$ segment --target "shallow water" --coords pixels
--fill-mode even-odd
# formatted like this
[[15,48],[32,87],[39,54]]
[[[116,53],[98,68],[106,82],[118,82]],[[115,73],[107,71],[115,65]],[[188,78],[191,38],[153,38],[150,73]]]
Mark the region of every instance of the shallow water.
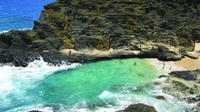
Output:
[[[1,72],[0,77],[0,112],[24,112],[36,109],[43,110],[46,112],[71,112],[75,111],[82,112],[88,112],[90,111],[95,112],[99,111],[100,112],[106,111],[107,112],[113,112],[122,109],[126,107],[130,104],[137,103],[143,103],[148,104],[153,106],[160,112],[181,112],[185,109],[193,106],[183,102],[175,100],[172,96],[166,95],[158,88],[151,82],[157,78],[159,74],[157,67],[150,64],[147,60],[143,59],[129,59],[119,60],[115,60],[103,61],[80,65],[79,64],[67,65],[63,65],[59,67],[51,66],[41,60],[39,61],[35,61],[25,68],[7,66],[3,65],[0,69]],[[159,100],[154,97],[160,94],[166,96],[167,100],[165,101]],[[136,65],[133,63],[136,62]]]

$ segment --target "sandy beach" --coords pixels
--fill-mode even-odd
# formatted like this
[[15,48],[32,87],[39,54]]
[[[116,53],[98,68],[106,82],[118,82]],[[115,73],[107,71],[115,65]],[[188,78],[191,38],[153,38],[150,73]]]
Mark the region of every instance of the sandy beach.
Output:
[[198,59],[194,59],[187,57],[184,58],[178,61],[173,62],[176,64],[174,65],[180,66],[187,70],[191,70],[200,69],[200,55],[199,57],[200,53],[197,54],[196,51],[200,51],[200,43],[196,43],[195,46],[195,48],[193,52],[195,55],[195,52],[197,56],[198,54],[199,58]]
[[183,58],[183,59],[179,61],[175,61],[174,64],[178,66],[180,66],[187,70],[191,70],[200,69],[200,58],[198,59],[192,59],[188,57],[187,57]]

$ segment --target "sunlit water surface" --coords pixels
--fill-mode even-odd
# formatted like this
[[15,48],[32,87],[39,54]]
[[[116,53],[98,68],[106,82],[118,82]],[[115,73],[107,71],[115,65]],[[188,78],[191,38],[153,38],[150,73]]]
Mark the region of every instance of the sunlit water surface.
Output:
[[[81,112],[87,112],[91,111],[95,112],[99,111],[100,112],[106,111],[107,112],[113,112],[124,108],[131,104],[138,103],[143,103],[154,106],[159,112],[181,112],[185,109],[192,106],[184,102],[176,101],[172,96],[166,95],[158,88],[154,87],[152,81],[156,80],[159,74],[163,73],[166,71],[158,70],[159,66],[154,65],[150,64],[148,60],[142,59],[125,59],[123,60],[117,59],[113,60],[103,61],[85,64],[76,64],[68,65],[62,64],[64,65],[58,67],[49,65],[41,60],[35,61],[29,64],[29,66],[24,68],[20,67],[14,67],[3,65],[0,68],[1,73],[0,76],[0,112],[24,112],[32,110],[42,110],[46,112],[74,112],[72,111]],[[166,96],[167,100],[159,100],[154,97],[160,94]]]

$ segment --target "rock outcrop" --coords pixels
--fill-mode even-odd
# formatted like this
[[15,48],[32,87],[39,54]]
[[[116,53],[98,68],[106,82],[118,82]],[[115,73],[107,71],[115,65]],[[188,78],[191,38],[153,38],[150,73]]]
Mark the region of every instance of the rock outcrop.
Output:
[[[0,35],[0,62],[6,63],[11,62],[18,66],[25,66],[31,59],[25,57],[32,57],[32,54],[46,56],[47,53],[60,55],[51,57],[60,57],[63,59],[70,60],[73,62],[83,62],[86,60],[98,60],[100,56],[92,56],[88,55],[77,57],[70,57],[58,51],[65,49],[74,49],[78,51],[87,50],[92,50],[107,51],[111,49],[117,50],[121,49],[129,51],[138,51],[141,53],[133,57],[146,57],[157,58],[161,60],[177,60],[188,54],[184,51],[193,50],[194,46],[194,40],[200,39],[200,0],[99,0],[58,0],[55,2],[44,6],[45,9],[41,12],[40,20],[34,22],[34,27],[32,30],[24,31],[11,31]],[[116,55],[101,58],[101,59],[114,58],[132,57],[133,55],[116,54]],[[24,59],[24,64],[18,62]],[[15,53],[16,50],[19,53]]]
[[84,49],[92,49],[107,50],[111,48],[115,49],[119,49],[124,47],[136,50],[142,49],[139,46],[144,44],[149,41],[156,43],[161,43],[166,44],[177,47],[187,50],[192,50],[194,45],[193,41],[200,38],[200,0],[100,0],[58,0],[55,2],[45,6],[45,10],[42,11],[40,18],[40,22],[46,23],[50,25],[56,32],[59,36],[63,38],[65,42],[65,48],[73,48],[77,50]]
[[[42,24],[42,26],[39,22],[35,22],[35,27],[37,27],[39,23],[40,25],[39,27],[45,28],[44,30],[39,28],[36,30],[34,29],[30,31],[13,31],[15,30],[6,33],[0,34],[0,62],[3,63],[11,63],[15,65],[16,66],[22,66],[24,67],[28,65],[28,64],[36,59],[38,59],[42,56],[43,57],[45,61],[55,64],[60,64],[63,62],[61,61],[66,61],[67,63],[67,60],[63,58],[59,55],[58,49],[64,44],[62,39],[56,36],[54,32],[51,32],[54,30],[49,30],[44,27],[47,25]],[[48,27],[46,28],[50,28],[52,27]]]
[[129,106],[124,110],[120,111],[117,112],[157,112],[155,108],[151,106],[144,104],[134,104]]
[[189,103],[197,104],[198,105],[194,106],[193,110],[190,111],[195,112],[199,112],[200,110],[199,106],[200,102],[200,70],[193,70],[191,71],[175,71],[168,74],[170,74],[167,78],[167,83],[169,83],[172,85],[163,88],[165,93],[172,95],[176,98],[178,99],[176,100],[187,101]]
[[195,81],[200,80],[200,70],[194,70],[192,71],[176,71],[169,73],[170,75],[175,77],[190,81]]

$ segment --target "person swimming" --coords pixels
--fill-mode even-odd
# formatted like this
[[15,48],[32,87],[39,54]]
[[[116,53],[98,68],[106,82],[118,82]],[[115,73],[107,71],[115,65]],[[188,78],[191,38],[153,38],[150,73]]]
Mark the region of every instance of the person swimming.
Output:
[[121,60],[118,61],[122,64],[123,64],[123,61]]
[[138,64],[135,62],[132,64],[136,66]]

